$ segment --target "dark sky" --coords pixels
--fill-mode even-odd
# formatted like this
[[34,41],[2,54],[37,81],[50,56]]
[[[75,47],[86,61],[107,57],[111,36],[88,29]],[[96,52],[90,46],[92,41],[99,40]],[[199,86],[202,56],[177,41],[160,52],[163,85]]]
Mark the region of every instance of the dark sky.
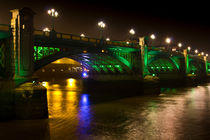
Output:
[[95,37],[99,36],[99,30],[97,26],[97,21],[102,20],[106,23],[107,27],[105,31],[106,37],[116,40],[128,39],[128,31],[130,28],[134,28],[136,32],[136,36],[148,35],[155,32],[158,41],[164,43],[164,39],[166,36],[173,37],[173,42],[175,43],[180,41],[187,45],[189,45],[193,48],[210,53],[209,47],[210,41],[210,20],[209,22],[210,14],[208,4],[207,2],[197,1],[193,1],[185,2],[177,0],[175,1],[162,1],[158,0],[155,2],[147,0],[141,1],[127,0],[121,1],[115,0],[93,1],[71,0],[67,1],[61,0],[54,1],[38,0],[17,0],[19,1],[0,0],[0,23],[9,23],[11,15],[9,10],[16,8],[29,7],[36,12],[35,21],[35,29],[42,29],[51,25],[50,18],[47,14],[47,9],[54,8],[59,12],[59,16],[56,20],[56,31],[75,34],[79,34],[83,33],[87,36]]

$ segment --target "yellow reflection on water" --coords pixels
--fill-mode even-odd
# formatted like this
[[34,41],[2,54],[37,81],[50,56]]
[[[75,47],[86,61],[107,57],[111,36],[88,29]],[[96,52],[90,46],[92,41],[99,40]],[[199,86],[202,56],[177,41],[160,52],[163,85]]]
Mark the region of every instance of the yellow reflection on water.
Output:
[[70,78],[65,81],[67,82],[66,89],[70,90],[74,90],[78,89],[77,82],[76,84],[76,79]]
[[52,136],[57,138],[61,136],[70,136],[75,134],[78,133],[87,134],[90,129],[91,124],[90,126],[92,116],[91,111],[89,104],[90,100],[89,102],[88,94],[81,94],[81,81],[73,78],[69,78],[61,81],[46,82],[42,82],[42,85],[46,87],[47,89],[48,107],[50,122],[50,129]]

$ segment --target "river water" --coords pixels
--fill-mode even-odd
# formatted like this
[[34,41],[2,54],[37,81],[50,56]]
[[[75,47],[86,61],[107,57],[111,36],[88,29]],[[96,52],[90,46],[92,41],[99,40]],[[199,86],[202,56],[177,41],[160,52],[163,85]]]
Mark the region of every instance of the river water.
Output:
[[210,84],[204,84],[196,87],[176,88],[161,88],[161,95],[143,95],[128,97],[123,97],[109,98],[110,94],[105,94],[96,96],[89,93],[82,93],[81,89],[82,85],[80,80],[70,78],[65,80],[59,81],[43,82],[42,84],[48,89],[47,93],[48,101],[49,119],[37,120],[15,120],[4,122],[0,122],[0,139],[5,140],[10,139],[15,140],[17,139],[26,140],[75,140],[134,140],[186,140],[195,140],[199,139],[206,140],[210,139]]

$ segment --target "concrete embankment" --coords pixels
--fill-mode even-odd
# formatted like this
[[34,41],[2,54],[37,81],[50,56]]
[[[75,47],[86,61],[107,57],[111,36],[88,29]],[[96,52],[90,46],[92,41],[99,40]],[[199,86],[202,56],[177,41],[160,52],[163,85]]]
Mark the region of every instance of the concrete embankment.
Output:
[[35,119],[48,118],[47,96],[46,93],[47,92],[46,88],[38,84],[33,84],[30,82],[23,84],[15,89],[14,82],[15,81],[1,81],[0,88],[0,120],[19,119]]

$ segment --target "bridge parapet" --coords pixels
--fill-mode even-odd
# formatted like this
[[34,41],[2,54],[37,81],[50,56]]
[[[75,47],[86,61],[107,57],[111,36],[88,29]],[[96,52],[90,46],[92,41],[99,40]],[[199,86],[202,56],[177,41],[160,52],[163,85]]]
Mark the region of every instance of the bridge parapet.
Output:
[[78,35],[62,33],[58,32],[55,33],[54,38],[50,38],[52,37],[50,32],[45,32],[41,30],[35,30],[34,33],[35,37],[47,38],[52,39],[62,40],[69,41],[73,41],[87,43],[93,44],[95,46],[99,45],[108,46],[115,46],[126,47],[139,48],[139,45],[138,44],[129,42],[130,43],[123,41],[108,41],[96,38],[87,37],[83,37]]

